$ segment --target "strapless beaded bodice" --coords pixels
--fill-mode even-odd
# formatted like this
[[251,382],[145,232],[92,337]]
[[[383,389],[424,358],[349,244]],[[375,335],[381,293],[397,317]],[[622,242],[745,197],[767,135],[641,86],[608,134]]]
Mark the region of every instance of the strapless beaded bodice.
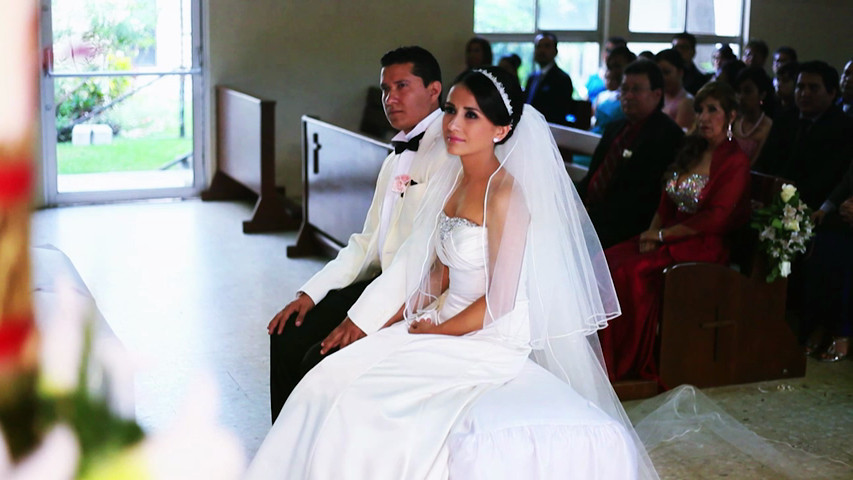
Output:
[[677,172],[673,172],[665,187],[666,192],[671,200],[676,204],[678,211],[688,213],[695,213],[700,205],[704,197],[704,188],[709,180],[709,176],[700,174],[689,174],[679,182]]
[[486,239],[484,227],[461,217],[449,217],[442,212],[439,221],[439,240],[436,252],[442,263],[449,268],[450,284],[449,291],[441,310],[440,317],[442,321],[453,316],[475,300],[484,295],[486,288],[486,270],[485,249]]
[[[442,322],[456,315],[485,294],[487,286],[487,245],[486,228],[463,218],[446,216],[442,211],[439,220],[439,241],[436,250],[437,256],[449,271],[449,287],[438,314],[438,320]],[[502,320],[474,333],[484,338],[498,338],[504,343],[510,343],[526,347],[529,341],[529,328],[526,315],[528,309],[524,285],[519,285],[516,301],[516,310],[502,317]]]

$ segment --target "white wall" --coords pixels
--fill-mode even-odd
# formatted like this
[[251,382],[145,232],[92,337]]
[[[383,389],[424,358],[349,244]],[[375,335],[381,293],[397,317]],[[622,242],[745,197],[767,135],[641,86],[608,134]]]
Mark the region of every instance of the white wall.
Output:
[[[208,0],[206,5],[209,24],[207,46],[210,76],[208,94],[220,83],[276,102],[276,137],[277,183],[285,186],[289,197],[299,196],[301,191],[300,117],[304,114],[315,115],[326,121],[351,129],[357,129],[362,113],[367,87],[378,84],[381,54],[400,45],[418,44],[430,50],[441,64],[445,82],[449,82],[463,68],[465,43],[472,34],[473,16],[473,0],[433,0],[422,2],[391,0],[335,0],[331,1],[291,0]],[[208,125],[213,125],[213,107]],[[210,138],[211,148],[216,142]]]
[[768,43],[771,53],[780,46],[786,45],[797,49],[799,61],[823,60],[840,70],[853,55],[853,41],[851,41],[851,28],[853,28],[853,0],[752,0],[750,20],[750,37],[762,39]]

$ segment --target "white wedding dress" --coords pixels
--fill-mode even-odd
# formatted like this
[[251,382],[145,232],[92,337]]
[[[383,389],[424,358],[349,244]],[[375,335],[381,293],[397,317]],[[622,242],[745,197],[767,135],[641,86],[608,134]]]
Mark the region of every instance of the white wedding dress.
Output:
[[[325,359],[297,385],[248,469],[247,479],[360,479],[535,478],[564,478],[576,471],[578,478],[631,478],[636,471],[636,458],[624,429],[554,376],[529,360],[530,346],[523,332],[529,332],[526,318],[519,314],[462,337],[409,333],[403,321],[356,342]],[[486,287],[485,228],[459,218],[449,218],[441,214],[437,255],[449,269],[450,287],[438,314],[442,321],[455,315],[484,294]],[[469,411],[482,398],[483,405],[476,414]]]

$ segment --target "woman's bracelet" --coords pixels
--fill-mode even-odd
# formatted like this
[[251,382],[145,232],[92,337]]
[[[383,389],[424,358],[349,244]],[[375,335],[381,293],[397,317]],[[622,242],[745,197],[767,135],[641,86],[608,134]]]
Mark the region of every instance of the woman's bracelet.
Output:
[[660,229],[658,231],[658,239],[660,243],[664,243],[663,235],[662,231],[664,230]]

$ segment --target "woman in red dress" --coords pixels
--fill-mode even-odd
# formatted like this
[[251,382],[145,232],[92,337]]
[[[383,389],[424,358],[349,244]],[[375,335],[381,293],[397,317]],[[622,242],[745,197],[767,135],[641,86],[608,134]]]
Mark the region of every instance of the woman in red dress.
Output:
[[700,89],[695,98],[697,116],[693,131],[685,138],[685,145],[664,178],[664,190],[656,213],[648,230],[636,237],[609,248],[605,252],[623,314],[600,332],[602,350],[611,381],[630,378],[659,379],[654,357],[655,334],[659,320],[664,267],[681,262],[698,262],[727,263],[729,254],[727,234],[745,223],[749,214],[749,160],[731,136],[731,125],[737,113],[737,104],[734,91],[726,83],[712,82]]

